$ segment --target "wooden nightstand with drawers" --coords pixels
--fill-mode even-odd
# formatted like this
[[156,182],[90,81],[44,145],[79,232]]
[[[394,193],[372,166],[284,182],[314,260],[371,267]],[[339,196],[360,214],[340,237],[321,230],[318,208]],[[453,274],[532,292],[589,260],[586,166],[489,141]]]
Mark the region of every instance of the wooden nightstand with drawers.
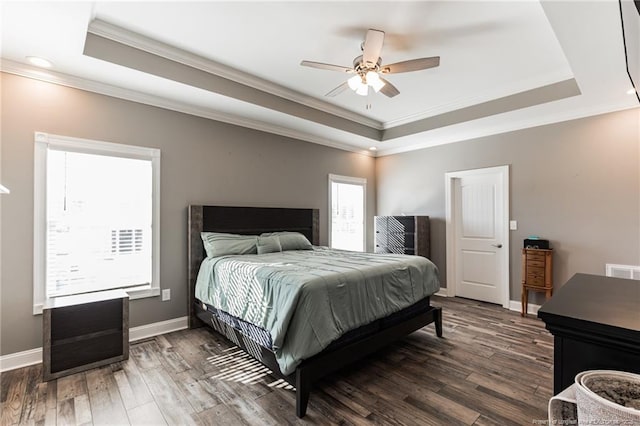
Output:
[[522,298],[521,296],[522,307],[521,316],[527,315],[528,295],[528,291],[544,292],[547,301],[552,295],[553,290],[552,269],[552,261],[553,249],[530,249],[524,248],[522,251]]

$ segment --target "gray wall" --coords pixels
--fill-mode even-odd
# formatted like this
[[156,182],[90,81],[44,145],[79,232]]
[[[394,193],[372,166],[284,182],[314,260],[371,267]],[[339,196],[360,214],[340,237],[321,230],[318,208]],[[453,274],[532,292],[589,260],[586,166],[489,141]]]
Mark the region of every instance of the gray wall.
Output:
[[2,174],[0,181],[11,189],[11,195],[3,196],[1,207],[1,276],[0,355],[41,347],[41,316],[32,316],[33,270],[33,163],[35,131],[105,141],[160,148],[162,153],[161,178],[161,288],[171,288],[171,301],[161,302],[159,297],[131,301],[131,325],[136,326],[186,315],[187,262],[186,207],[190,204],[212,204],[320,208],[321,244],[327,244],[328,185],[327,174],[332,173],[367,178],[368,243],[372,241],[372,219],[375,209],[375,171],[373,158],[170,111],[7,74],[2,74],[1,146]]
[[[510,300],[520,300],[521,287],[520,251],[523,239],[530,235],[538,235],[550,239],[554,250],[554,285],[556,289],[576,272],[604,274],[605,263],[640,265],[640,109],[629,110],[518,131],[379,158],[376,163],[377,187],[377,215],[409,213],[430,215],[432,222],[432,256],[439,269],[444,284],[446,272],[444,173],[448,172],[510,164],[510,218],[518,221],[518,230],[510,232]],[[541,303],[544,298],[537,294],[531,303]]]
[[555,281],[557,287],[576,272],[603,273],[605,263],[640,264],[640,111],[636,109],[441,146],[377,159],[316,145],[126,101],[2,73],[0,158],[1,182],[12,190],[10,195],[3,195],[0,204],[0,355],[31,349],[41,345],[41,316],[32,316],[33,212],[33,131],[160,148],[162,152],[161,193],[161,287],[171,289],[172,299],[166,303],[155,297],[131,302],[132,327],[186,315],[186,205],[193,203],[320,208],[321,215],[321,243],[327,243],[327,174],[332,173],[368,178],[368,244],[371,249],[373,214],[417,213],[432,216],[432,258],[445,273],[444,172],[507,164],[511,165],[511,217],[518,220],[519,230],[511,232],[511,300],[520,300],[520,246],[526,235],[537,234],[551,239],[555,250]]

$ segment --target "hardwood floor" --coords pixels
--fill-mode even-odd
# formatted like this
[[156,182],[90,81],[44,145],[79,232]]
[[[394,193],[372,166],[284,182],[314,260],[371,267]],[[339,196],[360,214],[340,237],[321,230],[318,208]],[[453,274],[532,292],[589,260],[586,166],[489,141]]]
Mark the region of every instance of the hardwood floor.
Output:
[[434,297],[434,305],[443,307],[444,339],[437,339],[432,324],[359,363],[317,383],[312,392],[307,417],[299,420],[295,415],[295,395],[291,387],[269,376],[265,369],[222,338],[203,328],[172,333],[132,344],[128,361],[42,383],[40,365],[11,371],[1,374],[1,425],[26,424],[134,424],[269,425],[292,424],[487,425],[532,424],[533,420],[546,420],[548,399],[552,396],[552,336],[544,330],[543,323],[531,316],[526,318],[497,306],[463,299]]

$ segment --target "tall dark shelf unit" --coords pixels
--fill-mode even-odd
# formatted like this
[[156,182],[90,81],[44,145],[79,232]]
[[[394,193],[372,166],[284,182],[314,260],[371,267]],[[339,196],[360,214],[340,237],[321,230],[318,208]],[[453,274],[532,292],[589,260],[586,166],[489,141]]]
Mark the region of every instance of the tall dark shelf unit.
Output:
[[417,255],[430,258],[431,254],[430,247],[430,225],[428,216],[376,216],[374,221],[375,229],[375,253],[391,253]]

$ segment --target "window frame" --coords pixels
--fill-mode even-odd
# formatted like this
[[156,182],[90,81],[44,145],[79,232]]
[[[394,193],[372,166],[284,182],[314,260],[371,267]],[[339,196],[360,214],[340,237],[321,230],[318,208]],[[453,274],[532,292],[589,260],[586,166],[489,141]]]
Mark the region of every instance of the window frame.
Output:
[[40,132],[35,132],[34,139],[34,251],[33,278],[33,315],[41,314],[43,305],[46,300],[46,262],[47,226],[46,221],[47,191],[47,161],[49,148],[60,150],[127,158],[139,159],[151,161],[152,171],[152,276],[150,284],[136,287],[124,288],[130,298],[135,299],[159,296],[160,290],[160,150],[158,149],[56,135]]
[[332,212],[333,197],[332,190],[332,183],[340,183],[356,185],[361,185],[363,188],[363,252],[367,252],[367,208],[366,210],[367,202],[367,179],[365,178],[348,176],[333,174],[328,174],[328,246],[332,249],[332,223],[333,219]]

